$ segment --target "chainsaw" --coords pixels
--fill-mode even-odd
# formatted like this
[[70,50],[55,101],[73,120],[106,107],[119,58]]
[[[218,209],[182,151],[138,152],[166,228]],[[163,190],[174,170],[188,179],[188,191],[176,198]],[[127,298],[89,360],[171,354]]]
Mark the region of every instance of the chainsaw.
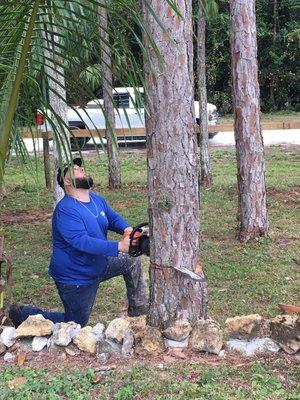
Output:
[[149,228],[149,223],[145,222],[134,227],[129,237],[130,241],[129,246],[129,255],[133,257],[137,257],[141,255],[145,255],[149,256],[150,254]]
[[[132,257],[137,257],[143,255],[150,256],[150,251],[149,228],[149,223],[145,222],[134,227],[129,236],[130,241],[129,246],[129,252],[128,254]],[[196,268],[195,272],[188,269],[186,267],[173,265],[169,267],[174,269],[178,272],[189,278],[206,284],[206,279],[202,270],[201,266],[198,264]]]

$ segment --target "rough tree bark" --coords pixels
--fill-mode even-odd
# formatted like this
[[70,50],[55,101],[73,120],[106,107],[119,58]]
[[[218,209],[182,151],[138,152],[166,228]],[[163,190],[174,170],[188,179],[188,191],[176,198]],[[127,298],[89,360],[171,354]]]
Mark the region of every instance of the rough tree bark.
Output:
[[258,75],[255,7],[255,0],[231,0],[230,4],[231,20],[231,42],[232,64],[233,93],[235,122],[234,126],[235,134],[237,162],[238,172],[237,176],[238,184],[238,238],[242,243],[267,234],[268,226],[266,200],[264,153],[260,122],[260,109]]
[[164,32],[145,6],[144,11],[146,23],[164,61],[163,66],[148,46],[148,54],[152,61],[154,68],[149,68],[149,63],[145,62],[145,75],[147,91],[146,101],[149,112],[146,118],[148,165],[149,216],[151,241],[150,255],[150,306],[148,321],[150,325],[164,328],[177,319],[186,319],[194,321],[205,317],[206,307],[206,285],[185,276],[173,268],[186,268],[190,271],[195,271],[199,255],[199,235],[200,229],[198,183],[198,149],[195,129],[193,103],[194,95],[191,2],[183,0],[178,0],[177,4],[183,16],[176,15],[166,1],[150,0],[150,4],[165,28]]
[[205,48],[206,24],[203,4],[203,0],[198,0],[198,11],[197,38],[198,46],[197,59],[198,81],[199,109],[199,136],[200,158],[200,184],[205,187],[211,187],[212,183],[212,178],[210,161],[209,150],[207,107],[206,71],[205,56]]
[[108,181],[110,189],[121,188],[121,182],[120,163],[118,151],[111,138],[111,135],[114,134],[115,123],[115,119],[113,99],[113,80],[111,66],[111,54],[109,46],[106,44],[109,40],[109,36],[107,31],[108,25],[108,21],[106,8],[102,6],[99,6],[100,29],[101,41],[101,62],[103,81],[103,89],[104,111],[106,115],[106,131],[107,145],[108,167]]

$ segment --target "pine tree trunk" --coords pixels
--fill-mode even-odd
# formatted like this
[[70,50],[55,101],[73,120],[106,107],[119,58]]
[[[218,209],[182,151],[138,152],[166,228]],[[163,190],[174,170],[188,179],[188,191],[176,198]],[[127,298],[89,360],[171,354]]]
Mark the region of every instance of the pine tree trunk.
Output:
[[205,38],[206,26],[203,5],[203,0],[199,0],[198,5],[198,33],[197,37],[198,41],[198,55],[197,59],[198,73],[198,83],[199,105],[199,136],[200,158],[200,182],[203,187],[210,187],[212,184],[212,178],[210,162],[208,136],[207,102],[206,76],[205,53]]
[[260,236],[266,235],[268,227],[266,203],[264,152],[260,121],[260,112],[257,55],[255,4],[255,0],[231,0],[230,6],[231,14],[231,41],[232,63],[233,92],[235,121],[234,125],[236,146],[238,176],[238,238],[242,243]]
[[101,62],[103,81],[103,89],[104,111],[106,115],[106,131],[107,145],[108,167],[108,180],[110,189],[121,188],[121,182],[120,163],[118,151],[112,140],[111,135],[114,135],[115,121],[113,98],[113,81],[111,67],[111,54],[109,46],[105,42],[109,42],[109,36],[107,32],[108,24],[107,12],[105,7],[99,7],[100,26],[101,26],[100,32],[101,38]]
[[200,228],[198,186],[198,150],[194,119],[193,101],[194,97],[193,84],[193,60],[191,3],[181,0],[176,3],[183,14],[182,18],[176,14],[167,3],[159,0],[151,0],[150,3],[155,13],[161,20],[166,30],[164,32],[145,6],[144,10],[146,23],[164,61],[163,66],[148,46],[148,54],[154,64],[152,70],[145,61],[146,82],[148,90],[146,101],[149,112],[146,118],[148,165],[149,214],[151,242],[150,253],[150,309],[147,321],[153,326],[164,328],[177,319],[187,319],[192,322],[205,317],[206,303],[206,286],[186,277],[181,273],[176,271],[171,267],[184,267],[191,271],[195,271],[199,255],[199,236]]

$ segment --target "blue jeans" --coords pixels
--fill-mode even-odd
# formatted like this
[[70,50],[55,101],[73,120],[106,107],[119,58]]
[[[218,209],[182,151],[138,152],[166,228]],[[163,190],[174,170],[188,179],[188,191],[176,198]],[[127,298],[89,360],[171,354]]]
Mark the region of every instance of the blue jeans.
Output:
[[128,305],[132,307],[139,307],[147,304],[147,299],[144,281],[142,275],[140,258],[132,258],[124,254],[119,254],[119,257],[109,257],[107,267],[104,275],[99,280],[94,283],[86,285],[69,285],[55,282],[58,292],[64,307],[64,312],[45,311],[33,306],[24,306],[21,311],[22,321],[26,320],[28,316],[32,315],[41,314],[46,318],[55,323],[73,321],[81,325],[82,327],[87,325],[100,283],[116,276],[123,275],[127,291]]

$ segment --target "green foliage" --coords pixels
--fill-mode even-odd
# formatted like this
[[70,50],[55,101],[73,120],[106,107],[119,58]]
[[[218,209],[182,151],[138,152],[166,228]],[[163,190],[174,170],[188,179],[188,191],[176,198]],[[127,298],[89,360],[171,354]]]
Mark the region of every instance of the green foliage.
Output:
[[[299,102],[300,83],[298,75],[299,31],[299,2],[292,0],[287,1],[277,0],[278,8],[274,13],[273,5],[275,0],[256,0],[256,13],[258,48],[259,78],[261,97],[261,106],[263,111],[280,110],[288,108],[294,109]],[[217,0],[219,13],[209,19],[207,26],[207,34],[206,53],[208,97],[209,101],[217,104],[222,113],[227,113],[232,110],[231,95],[230,46],[229,39],[229,2],[225,0]]]

